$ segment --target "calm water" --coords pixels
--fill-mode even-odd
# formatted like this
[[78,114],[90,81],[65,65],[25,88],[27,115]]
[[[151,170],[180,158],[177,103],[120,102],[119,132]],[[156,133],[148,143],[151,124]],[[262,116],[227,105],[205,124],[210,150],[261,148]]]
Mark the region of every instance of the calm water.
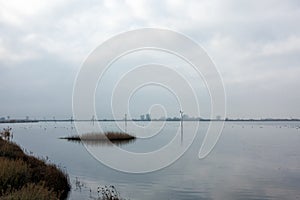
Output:
[[[74,124],[68,123],[43,123],[21,124],[0,124],[1,128],[9,126],[13,128],[14,135],[13,140],[25,149],[36,156],[47,158],[52,162],[57,164],[67,171],[72,183],[72,190],[68,199],[95,199],[97,195],[97,186],[114,185],[120,193],[123,198],[132,199],[300,199],[300,123],[279,122],[273,123],[257,123],[251,122],[247,123],[227,122],[220,139],[213,151],[207,158],[200,161],[197,157],[208,123],[201,122],[197,137],[187,152],[178,160],[170,166],[155,172],[143,174],[130,174],[116,171],[105,166],[91,156],[82,144],[69,142],[57,138],[75,134]],[[159,148],[167,144],[176,132],[179,126],[179,122],[168,122],[159,134],[149,139],[138,139],[132,143],[124,144],[122,148],[136,152],[145,152]],[[184,129],[184,138],[189,138],[189,127],[195,126],[195,122],[185,122]],[[110,145],[91,145],[95,151],[109,151]],[[110,122],[101,123],[106,130],[116,130],[115,125]],[[144,135],[150,134],[152,130],[145,130]],[[131,127],[128,127],[129,132],[137,131]],[[76,180],[80,181],[80,186],[75,184]],[[87,126],[94,127],[88,121]]]

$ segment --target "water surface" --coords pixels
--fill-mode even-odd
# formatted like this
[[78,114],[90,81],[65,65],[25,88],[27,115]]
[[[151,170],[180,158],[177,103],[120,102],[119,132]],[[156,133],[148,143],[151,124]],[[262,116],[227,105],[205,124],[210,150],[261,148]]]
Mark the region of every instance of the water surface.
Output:
[[[87,151],[84,145],[63,140],[57,138],[77,134],[73,123],[42,123],[20,124],[1,124],[0,128],[9,126],[13,128],[13,140],[26,150],[30,154],[45,158],[58,165],[68,173],[73,187],[68,199],[93,199],[97,197],[97,186],[114,185],[123,197],[127,199],[259,199],[300,199],[300,122],[266,122],[262,123],[252,122],[226,122],[221,138],[212,152],[206,159],[198,160],[198,153],[206,130],[208,126],[208,122],[201,122],[194,142],[185,154],[173,164],[159,171],[143,174],[132,174],[116,171],[100,163]],[[121,148],[135,152],[147,152],[163,147],[174,137],[179,127],[179,122],[168,122],[159,134],[148,139],[138,139],[131,143],[121,145]],[[198,122],[184,122],[184,140],[189,137],[189,127],[193,127]],[[118,130],[113,122],[100,122],[105,130]],[[92,145],[93,150],[109,152],[110,145]],[[93,125],[89,122],[83,122],[92,129]],[[128,127],[129,131],[134,133],[134,127]],[[146,130],[144,134],[150,134],[152,130]],[[121,166],[123,161],[119,161]]]

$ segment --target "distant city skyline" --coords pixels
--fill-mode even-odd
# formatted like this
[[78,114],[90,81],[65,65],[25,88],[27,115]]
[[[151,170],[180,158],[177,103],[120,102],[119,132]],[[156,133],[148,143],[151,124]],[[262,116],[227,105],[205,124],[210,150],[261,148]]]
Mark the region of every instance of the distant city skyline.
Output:
[[[65,118],[61,117],[61,118],[53,116],[54,117],[45,118],[47,117],[40,118],[36,118],[38,117],[30,118],[28,115],[24,118],[12,118],[9,116],[4,117],[0,117],[0,122],[8,122],[6,121],[15,122],[23,122],[30,121],[28,122],[41,121],[82,121],[135,121],[181,121],[181,117],[180,113],[178,116],[174,116],[166,117],[162,116],[157,118],[152,118],[150,114],[146,113],[148,114],[143,114],[136,118],[132,117],[133,118],[128,118],[127,115],[122,118],[94,118],[96,117],[92,115],[90,119],[74,119],[73,116]],[[209,118],[205,118],[200,116],[188,116],[187,114],[183,114],[185,115],[182,115],[182,119],[185,121],[208,121],[212,120],[219,121],[252,121],[300,121],[300,118],[246,118],[222,118],[219,116]]]

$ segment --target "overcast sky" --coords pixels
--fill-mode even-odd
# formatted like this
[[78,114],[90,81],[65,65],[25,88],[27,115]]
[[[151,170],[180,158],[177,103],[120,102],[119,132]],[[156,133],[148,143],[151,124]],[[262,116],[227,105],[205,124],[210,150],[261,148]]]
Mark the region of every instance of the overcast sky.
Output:
[[[72,116],[72,92],[75,79],[80,67],[91,51],[104,41],[121,32],[147,27],[165,28],[177,31],[190,37],[200,44],[205,49],[216,65],[220,72],[224,82],[227,96],[227,115],[234,118],[289,117],[300,118],[300,25],[300,0],[256,0],[248,1],[230,0],[160,1],[115,1],[67,0],[63,1],[55,0],[48,1],[32,0],[0,0],[0,117],[10,116],[20,118],[27,116],[39,118],[57,116],[57,118],[68,117]],[[145,103],[143,96],[136,93],[135,105],[130,105],[134,117],[149,110],[148,104],[163,103],[172,101],[169,93],[159,102],[152,101]],[[110,113],[102,103],[100,95],[98,110],[102,118],[110,117]],[[177,106],[170,108],[170,115],[176,114]],[[203,116],[209,116],[209,109],[204,109]],[[162,91],[157,90],[158,96],[163,96]],[[147,104],[145,109],[140,102]],[[151,92],[148,87],[144,92]]]

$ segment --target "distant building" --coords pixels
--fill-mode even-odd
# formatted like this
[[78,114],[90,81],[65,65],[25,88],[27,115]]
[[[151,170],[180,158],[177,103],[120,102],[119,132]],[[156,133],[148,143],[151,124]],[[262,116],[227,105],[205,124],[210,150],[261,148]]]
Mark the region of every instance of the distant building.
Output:
[[0,120],[1,121],[5,121],[5,117],[1,117]]
[[158,119],[162,121],[167,119],[166,118],[166,117],[163,116]]
[[183,116],[182,116],[184,120],[189,120],[190,118],[187,114],[183,114]]
[[145,115],[141,115],[140,118],[140,120],[144,121],[145,119]]
[[146,119],[147,121],[151,121],[151,119],[150,114],[146,114]]

